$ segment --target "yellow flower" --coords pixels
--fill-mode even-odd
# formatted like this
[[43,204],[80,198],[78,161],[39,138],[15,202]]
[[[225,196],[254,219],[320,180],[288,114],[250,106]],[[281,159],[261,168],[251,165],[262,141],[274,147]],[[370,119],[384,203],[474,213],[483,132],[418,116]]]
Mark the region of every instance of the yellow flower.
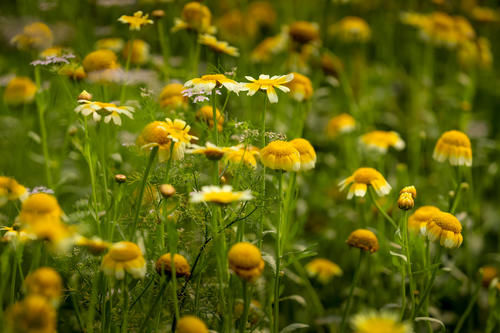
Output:
[[99,122],[104,115],[104,122],[108,124],[111,120],[116,125],[121,126],[122,122],[120,116],[120,115],[124,115],[131,119],[133,119],[134,108],[130,106],[118,106],[112,103],[107,103],[94,101],[84,100],[80,100],[77,102],[81,103],[73,110],[77,113],[80,113],[84,116],[92,115],[93,121]]
[[256,35],[258,27],[257,22],[250,20],[246,20],[246,14],[237,9],[229,11],[223,15],[218,20],[217,25],[220,29],[221,37],[229,41],[234,42],[238,42],[247,38],[252,38]]
[[101,50],[94,51],[85,56],[82,63],[83,67],[86,72],[101,71],[111,69],[115,69],[118,67],[116,54],[112,51],[107,49],[99,49]]
[[141,27],[148,24],[153,24],[154,22],[150,19],[148,19],[149,14],[143,15],[143,11],[136,11],[133,16],[129,16],[123,15],[117,20],[120,22],[131,25],[130,26],[130,30],[141,30]]
[[408,219],[408,229],[415,233],[420,233],[422,227],[426,225],[429,220],[437,213],[442,212],[437,207],[433,206],[422,206],[415,211]]
[[111,276],[115,276],[116,279],[120,280],[125,277],[125,271],[132,275],[135,279],[144,278],[146,271],[146,263],[140,248],[134,243],[126,241],[120,241],[122,242],[115,243],[110,247],[109,251],[103,258],[101,266],[102,269],[105,274]]
[[192,140],[197,138],[189,134],[191,127],[182,120],[176,119],[173,121],[167,117],[165,121],[154,121],[146,126],[137,140],[137,144],[143,149],[150,150],[154,147],[159,147],[158,154],[160,162],[167,161],[170,157],[171,143],[174,142],[172,159],[179,160],[183,159],[185,150]]
[[490,69],[493,62],[493,57],[491,51],[490,43],[488,39],[483,37],[481,37],[474,41],[469,41],[461,43],[457,54],[459,62],[463,67],[468,68],[477,65],[481,68],[486,69]]
[[209,142],[207,142],[205,146],[203,146],[193,145],[191,149],[187,151],[187,153],[194,154],[202,154],[206,156],[209,160],[220,160],[224,155],[226,151],[226,148],[221,148]]
[[40,54],[40,57],[45,58],[45,57],[56,56],[60,56],[63,54],[64,48],[61,46],[54,46],[43,50]]
[[476,6],[472,9],[471,15],[474,20],[481,22],[497,22],[500,20],[500,16],[497,10],[488,7],[484,7]]
[[44,50],[52,46],[53,40],[53,34],[50,28],[45,24],[41,22],[36,22],[31,24],[24,27],[22,33],[15,36],[11,39],[11,43],[15,44],[19,49],[24,50],[36,49],[37,50]]
[[224,157],[224,161],[235,166],[239,167],[240,163],[246,165],[255,169],[257,165],[257,161],[256,156],[259,156],[259,149],[255,147],[251,146],[246,146],[242,145],[237,146],[226,149]]
[[373,311],[357,314],[352,318],[351,323],[354,333],[413,333],[414,331],[409,323],[400,322],[397,314],[383,311],[379,312]]
[[4,205],[9,201],[15,200],[19,200],[23,201],[28,197],[28,192],[25,187],[19,184],[15,179],[3,176],[0,176],[0,207]]
[[71,63],[69,64],[65,64],[58,70],[58,74],[66,76],[74,80],[80,80],[85,79],[87,75],[84,69],[81,65],[75,63]]
[[216,32],[216,28],[211,25],[211,13],[209,9],[204,5],[198,2],[188,2],[184,7],[181,15],[181,19],[177,18],[174,21],[174,26],[171,31],[176,32],[185,29],[189,30],[193,30],[199,33],[204,33],[213,34]]
[[[269,2],[265,1],[254,1],[249,4],[247,10],[248,19],[249,18],[260,26],[264,26],[271,27],[275,23],[277,15],[275,10]],[[248,24],[250,20],[246,20],[245,24]]]
[[480,272],[482,277],[482,285],[487,288],[488,288],[493,280],[498,277],[498,273],[499,273],[497,268],[493,266],[484,266],[480,268]]
[[207,327],[203,321],[198,318],[194,316],[187,315],[180,318],[178,322],[176,327],[176,331],[179,333],[207,333],[209,332]]
[[289,28],[289,35],[291,39],[300,44],[302,44],[318,42],[320,38],[319,32],[319,28],[317,24],[305,21],[296,21],[291,24]]
[[184,85],[187,88],[191,88],[192,91],[199,92],[210,92],[217,87],[223,86],[227,89],[237,94],[244,89],[242,88],[241,84],[233,80],[228,78],[222,74],[207,74],[209,75],[204,75],[199,78],[195,78],[186,82]]
[[124,47],[124,43],[123,39],[119,38],[105,38],[97,40],[96,44],[96,48],[99,49],[107,49],[112,51],[116,53],[120,52],[123,48]]
[[80,246],[85,247],[94,255],[99,255],[103,253],[110,248],[111,244],[111,243],[104,241],[101,239],[95,236],[91,238],[90,239],[82,236],[79,236],[74,244]]
[[276,93],[275,88],[277,88],[286,93],[287,93],[291,90],[284,85],[293,80],[294,76],[292,73],[286,75],[269,77],[269,75],[261,74],[257,80],[252,77],[246,76],[247,81],[248,80],[252,82],[244,84],[245,90],[249,90],[248,91],[247,95],[252,96],[258,91],[261,90],[266,91],[268,98],[271,103],[278,103],[278,97]]
[[314,168],[316,163],[316,153],[313,146],[305,139],[301,138],[297,138],[289,142],[300,154],[300,171],[306,171]]
[[128,59],[130,49],[132,49],[132,52],[130,56],[130,60],[131,64],[138,65],[144,65],[149,61],[150,57],[150,47],[148,43],[141,39],[134,39],[132,43],[129,41],[126,43],[122,53],[124,59]]
[[277,140],[269,143],[266,147],[262,148],[260,152],[261,158],[262,163],[268,168],[281,170],[288,171],[299,171],[301,168],[301,157],[299,152],[291,143],[283,141]]
[[274,36],[267,38],[260,42],[252,52],[250,57],[252,61],[257,63],[268,62],[272,59],[272,57],[285,49],[288,43],[288,30],[284,29],[278,34]]
[[360,138],[360,142],[364,144],[368,149],[374,150],[384,154],[386,153],[389,147],[393,147],[398,150],[404,149],[405,145],[404,141],[400,137],[398,133],[393,131],[381,131],[377,130],[365,134]]
[[173,107],[171,108],[185,107],[187,106],[188,98],[182,95],[182,91],[185,89],[183,85],[179,83],[170,83],[165,86],[162,90],[160,94],[160,106],[163,107]]
[[34,240],[36,239],[36,235],[26,233],[26,232],[22,230],[18,230],[17,226],[10,227],[2,226],[4,227],[0,227],[0,231],[6,231],[3,235],[0,240],[6,242],[24,242],[28,240]]
[[421,225],[421,233],[433,242],[439,240],[441,246],[448,248],[457,248],[463,243],[463,237],[461,233],[462,227],[458,219],[452,214],[444,212],[438,212],[433,214],[429,221],[425,225]]
[[311,81],[309,78],[301,74],[295,72],[291,74],[295,75],[294,76],[293,80],[285,85],[290,89],[292,97],[296,100],[300,102],[305,101],[303,100],[308,100],[312,97],[313,93],[313,89]]
[[335,276],[341,276],[343,273],[342,269],[336,264],[328,259],[320,258],[315,258],[306,264],[305,268],[310,277],[316,277],[322,284],[326,284]]
[[5,89],[4,94],[4,103],[11,105],[17,105],[29,103],[34,100],[37,89],[36,85],[30,78],[26,77],[15,77],[10,80]]
[[455,130],[444,132],[437,142],[433,154],[433,158],[439,162],[443,162],[448,160],[451,165],[458,166],[464,165],[469,167],[472,166],[472,153],[470,140],[465,133]]
[[350,234],[346,242],[349,246],[358,248],[365,251],[369,251],[371,253],[378,251],[379,247],[378,240],[376,236],[372,231],[365,229],[357,229]]
[[[213,117],[213,110],[212,106],[211,106],[205,105],[207,106],[204,106],[196,112],[196,117],[197,119],[205,122],[209,127],[209,128],[213,128],[214,124]],[[220,113],[219,109],[216,108],[216,112],[217,128],[219,132],[221,132],[223,128],[224,120],[224,116]]]
[[32,295],[27,297],[23,300],[16,303],[9,308],[6,315],[8,325],[13,333],[56,333],[56,312],[52,305],[44,297],[36,295]]
[[199,36],[199,43],[203,45],[207,46],[215,52],[220,53],[226,54],[234,57],[238,57],[239,56],[239,52],[237,48],[235,47],[230,46],[227,42],[223,41],[218,41],[217,38],[211,35],[207,34],[204,34]]
[[45,223],[49,224],[61,222],[61,219],[63,212],[58,203],[56,198],[52,195],[44,193],[36,193],[31,195],[24,201],[18,218],[21,224],[30,225]]
[[49,267],[41,267],[29,274],[26,278],[24,282],[25,287],[28,295],[36,295],[41,296],[45,298],[52,304],[56,307],[58,305],[62,294],[62,281],[61,277],[58,272],[53,269]]
[[[162,275],[163,274],[170,276],[172,275],[172,268],[171,255],[170,253],[166,253],[157,260],[155,264],[155,268],[158,274]],[[190,277],[190,266],[185,257],[179,254],[174,254],[174,260],[176,275],[178,277]]]
[[201,191],[191,192],[190,195],[190,202],[194,203],[205,202],[211,202],[219,204],[228,204],[237,201],[246,201],[251,200],[254,198],[252,195],[250,190],[248,190],[237,192],[233,192],[232,186],[228,185],[221,186],[223,187],[215,186],[203,186]]
[[323,71],[327,76],[333,76],[334,78],[338,78],[342,70],[343,72],[343,64],[340,58],[337,56],[329,52],[326,52],[321,55],[320,64]]
[[327,125],[327,135],[333,138],[340,134],[352,132],[355,129],[356,123],[353,117],[345,113],[343,113],[330,119]]
[[350,43],[353,42],[359,42],[363,43],[368,41],[371,37],[371,30],[369,26],[366,21],[359,17],[347,16],[342,19],[337,23],[330,27],[330,32],[333,34],[338,36],[342,41]]
[[346,199],[351,199],[354,195],[358,197],[363,197],[366,193],[368,186],[372,186],[376,193],[380,196],[386,195],[390,192],[391,188],[389,184],[382,175],[376,169],[363,167],[358,169],[349,177],[345,179],[339,183],[340,189],[341,191],[350,186],[348,194]]
[[245,242],[239,242],[232,246],[228,253],[229,266],[232,271],[242,279],[253,283],[263,272],[265,264],[263,260],[259,249],[251,243]]

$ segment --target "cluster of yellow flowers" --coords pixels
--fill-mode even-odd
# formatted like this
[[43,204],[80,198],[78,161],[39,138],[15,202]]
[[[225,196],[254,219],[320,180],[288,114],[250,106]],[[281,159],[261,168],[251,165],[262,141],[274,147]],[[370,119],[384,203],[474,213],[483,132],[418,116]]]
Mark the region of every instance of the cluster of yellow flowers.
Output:
[[403,23],[413,26],[419,29],[420,38],[439,46],[444,46],[458,49],[458,59],[463,66],[469,66],[477,64],[482,67],[486,68],[490,67],[493,60],[489,41],[484,37],[477,37],[475,30],[467,19],[461,16],[452,16],[444,12],[433,12],[429,14],[423,14],[408,12],[402,14],[401,18]]
[[7,319],[8,327],[14,332],[56,332],[57,323],[56,316],[56,311],[62,295],[62,289],[63,285],[61,276],[53,269],[49,267],[40,267],[26,276],[24,283],[26,294],[26,298],[13,304],[7,311]]

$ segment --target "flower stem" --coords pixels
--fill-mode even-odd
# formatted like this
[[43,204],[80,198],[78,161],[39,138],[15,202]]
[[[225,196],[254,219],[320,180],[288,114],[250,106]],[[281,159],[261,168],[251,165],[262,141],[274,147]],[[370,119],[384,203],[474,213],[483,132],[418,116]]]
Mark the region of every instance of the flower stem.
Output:
[[278,184],[279,206],[279,219],[276,228],[276,241],[275,245],[276,257],[276,268],[274,286],[274,300],[273,331],[275,333],[279,333],[279,296],[280,274],[281,252],[281,235],[280,233],[285,213],[283,209],[283,184],[284,172],[280,171],[278,178]]
[[477,300],[481,286],[481,283],[477,283],[476,289],[475,290],[468,304],[466,309],[460,318],[455,328],[454,333],[458,333],[460,332],[462,327],[470,313],[473,307]]
[[[258,242],[258,246],[261,250],[263,240],[264,220],[265,208],[266,178],[266,167],[262,165],[261,178],[261,189],[262,205],[259,219]],[[261,117],[261,127],[260,140],[261,148],[265,147],[266,143],[265,133],[266,127],[265,121],[266,117],[267,105],[267,96],[265,96],[264,104],[264,108]]]
[[361,268],[365,253],[361,249],[360,252],[358,264],[355,269],[354,277],[353,278],[347,301],[342,317],[340,329],[339,333],[343,333],[345,331],[345,327],[347,322],[347,317],[349,316],[350,308],[353,296],[353,293],[359,280]]
[[132,230],[131,231],[130,238],[133,238],[136,229],[139,216],[145,189],[149,173],[154,160],[158,150],[158,147],[153,147],[150,154],[149,158],[143,177],[139,194],[138,202],[137,200],[136,204],[136,209],[134,217],[133,226]]
[[217,112],[216,105],[216,89],[215,86],[211,93],[213,120],[213,127],[214,143],[217,147],[218,143],[218,139],[217,116],[216,110]]
[[[403,235],[403,239],[404,243],[403,245],[405,253],[407,259],[406,263],[409,282],[410,290],[411,308],[413,309],[415,306],[415,285],[413,280],[413,276],[411,262],[411,256],[410,258],[411,252],[409,246],[408,222],[408,211],[404,211],[402,222]],[[403,307],[402,312],[402,317],[403,319],[405,309]]]
[[164,28],[162,20],[158,20],[157,22],[157,26],[158,36],[160,43],[160,47],[162,52],[163,60],[163,70],[166,82],[167,80],[168,82],[169,70],[169,52],[168,45],[165,39]]
[[40,134],[41,138],[42,150],[44,158],[44,162],[47,185],[51,189],[53,185],[52,180],[52,176],[50,170],[50,159],[48,150],[47,135],[47,131],[45,121],[45,104],[41,101],[42,98],[40,90],[41,85],[40,70],[38,66],[35,66],[35,79],[38,93],[36,99],[36,104],[39,118]]
[[239,327],[239,331],[240,333],[244,333],[248,319],[250,301],[249,292],[249,287],[247,281],[243,280],[243,297],[244,307],[242,316],[240,322]]
[[438,246],[438,249],[436,255],[435,261],[435,265],[432,271],[431,276],[419,302],[415,309],[416,310],[412,312],[411,320],[413,320],[418,313],[421,308],[424,304],[429,304],[426,301],[429,295],[431,290],[439,268],[440,259],[441,255],[441,250],[442,250],[441,246]]
[[126,80],[128,79],[128,75],[131,59],[131,58],[133,51],[134,38],[134,34],[132,34],[131,37],[130,41],[127,43],[129,44],[124,47],[128,47],[127,51],[127,58],[125,68],[125,83],[124,81],[121,88],[120,99],[120,104],[124,103],[127,84]]
[[378,210],[391,225],[397,230],[398,228],[395,222],[381,207],[377,201],[375,196],[373,188],[370,186],[368,186],[368,191],[373,203]]
[[129,310],[128,303],[128,293],[127,278],[126,275],[122,282],[122,286],[123,290],[122,289],[123,295],[123,310],[122,319],[121,332],[124,333],[128,332],[128,314]]

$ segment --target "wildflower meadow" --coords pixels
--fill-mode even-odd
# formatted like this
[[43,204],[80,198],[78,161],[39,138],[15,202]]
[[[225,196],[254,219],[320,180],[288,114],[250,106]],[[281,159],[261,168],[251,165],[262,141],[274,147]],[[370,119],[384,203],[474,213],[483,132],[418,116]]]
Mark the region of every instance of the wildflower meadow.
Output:
[[341,333],[500,332],[500,115],[500,69],[500,4],[493,0],[205,0],[6,0],[0,2],[0,302],[0,333],[104,332],[257,333],[319,332]]

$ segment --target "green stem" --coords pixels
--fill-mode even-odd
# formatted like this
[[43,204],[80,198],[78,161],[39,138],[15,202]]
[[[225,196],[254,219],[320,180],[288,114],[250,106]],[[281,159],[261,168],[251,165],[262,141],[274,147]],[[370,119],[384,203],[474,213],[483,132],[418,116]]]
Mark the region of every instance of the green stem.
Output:
[[42,151],[44,158],[44,163],[47,185],[49,188],[53,188],[52,177],[50,170],[50,159],[48,150],[47,135],[47,131],[45,121],[45,104],[42,100],[42,92],[40,92],[41,84],[40,70],[39,66],[35,66],[35,78],[37,90],[36,104],[39,118],[40,133],[41,137]]
[[375,195],[373,188],[370,186],[368,186],[368,191],[373,203],[378,210],[384,217],[388,222],[390,222],[393,227],[397,230],[398,228],[395,222],[381,207],[377,201]]
[[283,222],[284,217],[283,204],[283,183],[284,171],[279,171],[280,173],[278,177],[279,212],[279,219],[276,228],[276,241],[275,245],[276,257],[276,268],[274,284],[274,300],[273,331],[275,333],[279,333],[279,291],[280,279],[281,247],[281,229]]
[[218,123],[217,119],[216,99],[216,89],[215,87],[212,91],[211,96],[213,120],[213,127],[214,143],[217,147],[218,143],[218,129],[217,125]]
[[84,153],[89,169],[90,178],[91,182],[91,189],[92,203],[95,215],[96,227],[98,234],[100,234],[99,212],[97,196],[96,176],[94,168],[93,156],[92,155],[90,143],[91,142],[89,134],[87,119],[88,118],[84,117],[84,124],[85,140]]
[[[265,206],[266,200],[265,196],[266,192],[266,167],[262,164],[261,179],[261,195],[262,201],[261,205],[262,207],[260,213],[259,221],[258,238],[258,246],[261,250],[263,239],[264,224]],[[266,127],[265,118],[266,120],[267,102],[267,95],[263,98],[265,98],[263,111],[261,115],[261,127],[260,140],[261,148],[264,148],[266,144],[266,139],[265,135]]]
[[[404,245],[405,253],[407,260],[406,264],[409,282],[410,290],[411,308],[413,309],[415,306],[415,286],[413,278],[412,268],[411,261],[411,253],[409,245],[408,216],[408,211],[405,211],[403,217],[402,224],[403,222],[403,229]],[[402,317],[404,314],[404,310],[402,310]]]
[[136,209],[134,217],[133,226],[132,230],[131,231],[130,238],[132,239],[135,233],[139,216],[145,189],[149,173],[154,160],[158,150],[158,148],[156,145],[151,151],[149,158],[143,177],[142,181],[139,195],[139,199],[136,203]]
[[244,307],[242,316],[240,322],[239,327],[239,331],[240,333],[244,333],[248,319],[250,301],[249,292],[249,287],[247,281],[243,280],[243,297]]
[[424,304],[428,304],[426,301],[429,295],[431,290],[438,271],[439,267],[441,252],[442,248],[439,245],[438,248],[436,255],[434,268],[433,268],[431,276],[419,302],[412,314],[411,319],[412,320],[414,319],[417,314],[418,316],[419,311]]
[[481,283],[477,283],[476,289],[475,290],[468,304],[466,309],[460,318],[455,328],[454,333],[459,333],[462,327],[469,315],[473,307],[477,300],[481,286]]
[[168,81],[169,69],[169,52],[168,45],[165,39],[164,29],[162,20],[158,20],[157,23],[158,39],[159,37],[161,52],[162,50],[163,62],[163,71],[165,76],[165,80]]
[[129,299],[128,298],[128,293],[127,278],[126,275],[122,282],[122,286],[123,290],[122,289],[123,295],[123,308],[122,319],[121,332],[124,333],[128,332],[128,316],[129,308],[128,303]]
[[365,254],[362,249],[360,252],[358,264],[355,268],[355,271],[352,283],[350,288],[348,297],[346,305],[343,312],[341,324],[340,329],[340,333],[342,333],[345,331],[345,327],[347,323],[347,319],[349,315],[354,290],[359,280],[362,262]]
[[[128,43],[125,47],[128,47],[127,51],[127,57],[125,69],[125,77],[127,80],[131,59],[131,58],[133,51],[134,38],[134,34],[132,34],[131,37],[130,41]],[[120,104],[123,104],[125,99],[125,95],[127,86],[127,82],[125,80],[122,85],[121,89],[120,98]]]

